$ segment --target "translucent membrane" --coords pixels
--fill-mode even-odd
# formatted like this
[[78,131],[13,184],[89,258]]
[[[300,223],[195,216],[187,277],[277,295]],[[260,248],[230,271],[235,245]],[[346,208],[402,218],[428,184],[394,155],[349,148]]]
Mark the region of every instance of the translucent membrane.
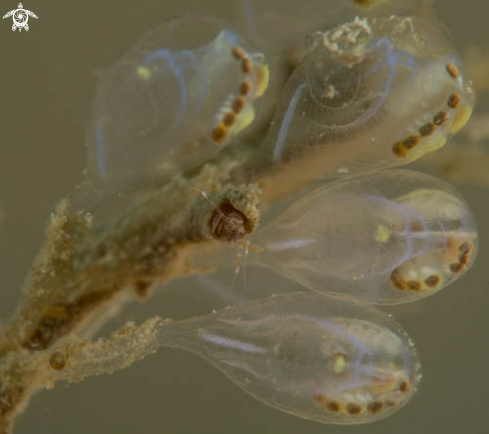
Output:
[[389,16],[393,14],[416,15],[425,13],[431,4],[433,0],[369,0],[365,1],[357,0],[304,0],[300,1],[292,0],[281,0],[279,9],[276,0],[234,0],[236,21],[242,24],[243,30],[252,43],[268,53],[275,53],[281,51],[303,47],[305,36],[315,31],[329,27],[354,18],[358,15],[375,16],[373,15]]
[[268,84],[268,69],[261,54],[249,52],[242,38],[218,19],[196,17],[172,20],[146,35],[126,51],[108,68],[100,73],[95,98],[92,118],[88,130],[88,160],[87,177],[109,189],[114,186],[121,190],[168,179],[189,169],[211,157],[231,141],[252,122],[254,115],[254,103],[264,92]]
[[266,53],[270,64],[271,78],[270,87],[259,110],[254,125],[257,129],[261,128],[265,130],[268,126],[286,81],[292,70],[307,52],[306,37],[312,33],[320,30],[324,30],[353,19],[359,15],[371,17],[376,16],[389,16],[393,14],[413,15],[429,13],[431,0],[370,0],[366,1],[350,0],[280,0],[280,8],[275,0],[234,0],[235,10],[235,20],[240,30],[253,45]]
[[197,354],[219,369],[243,390],[264,403],[285,412],[323,423],[354,424],[370,422],[389,416],[407,402],[415,393],[420,377],[420,366],[417,354],[409,338],[397,323],[385,314],[372,307],[312,293],[297,293],[271,297],[225,309],[206,316],[177,322],[160,322],[148,337],[150,342],[141,342],[139,348],[119,348],[113,345],[104,353],[86,351],[71,356],[65,369],[56,373],[58,379],[98,372],[98,364],[105,370],[114,364],[122,363],[126,356],[131,360],[141,351],[153,352],[158,346],[177,347]]
[[474,103],[474,94],[464,81],[460,60],[441,28],[435,22],[417,18],[403,18],[392,16],[388,18],[360,18],[325,32],[314,33],[310,39],[309,50],[287,82],[264,148],[264,160],[276,166],[289,168],[296,176],[304,178],[318,178],[403,165],[443,146],[449,136],[459,130],[469,119]]
[[374,303],[393,304],[411,301],[431,295],[454,281],[468,270],[473,262],[477,251],[478,230],[471,212],[463,198],[447,184],[427,175],[410,171],[392,170],[362,176],[320,187],[294,204],[281,215],[254,234],[250,241],[258,247],[251,249],[249,263],[267,267],[319,292],[336,292]]

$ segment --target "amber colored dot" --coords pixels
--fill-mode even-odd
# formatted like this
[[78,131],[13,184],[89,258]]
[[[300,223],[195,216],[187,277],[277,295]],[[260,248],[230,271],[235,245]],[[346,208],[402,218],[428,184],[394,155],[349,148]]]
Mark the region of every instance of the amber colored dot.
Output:
[[430,122],[424,125],[419,129],[419,133],[424,137],[432,135],[436,130],[436,125],[432,122]]
[[416,135],[410,135],[402,141],[402,144],[405,149],[409,150],[413,148],[418,145],[420,141],[420,137]]
[[332,412],[336,413],[340,411],[340,404],[335,401],[330,401],[326,403],[326,409]]
[[242,97],[237,97],[233,102],[231,107],[234,112],[234,113],[239,114],[244,108],[246,104],[246,100]]
[[397,270],[393,270],[395,271],[391,274],[391,280],[395,288],[399,290],[405,290],[406,288],[405,282],[399,277],[399,274]]
[[459,248],[459,251],[463,253],[469,252],[473,248],[473,244],[468,242],[465,242],[461,244]]
[[421,290],[421,285],[419,282],[415,281],[408,281],[407,283],[407,287],[409,290],[416,291],[416,292]]
[[367,406],[367,410],[371,413],[375,414],[379,412],[383,409],[383,403],[378,401],[376,401],[369,403]]
[[346,411],[351,415],[358,415],[362,413],[362,408],[360,405],[353,403],[349,403],[346,408]]
[[251,85],[248,81],[244,81],[240,86],[239,91],[242,96],[247,96],[251,91]]
[[448,100],[447,104],[450,108],[455,109],[459,106],[461,101],[461,97],[457,94],[451,94]]
[[440,111],[435,115],[433,119],[433,123],[437,126],[441,126],[445,124],[448,120],[448,113],[444,111]]
[[470,251],[468,251],[464,253],[459,257],[460,264],[465,265],[467,265],[470,261]]
[[227,135],[227,128],[223,125],[221,124],[217,126],[212,130],[212,138],[215,142],[220,143],[222,143],[225,139]]
[[231,51],[233,56],[234,57],[238,60],[241,60],[245,58],[245,53],[243,49],[239,47],[235,46],[236,47],[232,47]]
[[402,381],[399,387],[400,392],[403,393],[407,393],[412,390],[411,389],[410,383],[406,380],[404,381]]
[[236,114],[232,112],[230,112],[225,114],[222,120],[224,126],[229,127],[230,127],[236,122],[237,118]]
[[399,402],[393,399],[387,399],[385,402],[386,405],[390,407],[397,407],[399,404]]
[[447,72],[451,75],[450,76],[454,78],[458,78],[459,77],[459,73],[458,69],[456,65],[450,62],[448,64],[447,62],[446,68]]
[[452,263],[449,267],[451,271],[455,274],[457,274],[464,270],[465,266],[464,264],[460,263]]
[[425,279],[425,283],[427,286],[432,288],[437,286],[439,285],[441,281],[441,277],[438,275],[432,275]]
[[52,368],[56,370],[61,370],[65,367],[66,361],[66,359],[65,354],[60,351],[56,351],[51,354],[49,359],[49,363]]
[[401,142],[397,142],[397,143],[393,145],[392,150],[395,156],[403,158],[407,155],[407,151],[406,150],[403,146]]
[[251,60],[249,58],[245,58],[241,60],[241,64],[243,73],[250,74],[252,73],[253,68]]

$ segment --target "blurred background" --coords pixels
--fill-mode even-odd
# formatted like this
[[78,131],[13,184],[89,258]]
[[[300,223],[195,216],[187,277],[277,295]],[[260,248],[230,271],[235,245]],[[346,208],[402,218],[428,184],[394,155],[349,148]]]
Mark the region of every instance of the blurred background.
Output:
[[[415,304],[388,309],[406,329],[416,344],[422,361],[424,378],[419,392],[409,404],[392,417],[371,425],[348,427],[322,425],[296,418],[263,405],[244,393],[214,368],[195,356],[176,350],[165,349],[126,370],[73,385],[60,384],[53,390],[38,394],[17,425],[17,434],[146,433],[275,433],[400,434],[409,433],[480,434],[488,432],[487,419],[489,380],[489,274],[486,266],[489,256],[489,189],[479,186],[457,186],[474,210],[480,229],[481,247],[477,263],[466,276],[439,294]],[[4,217],[0,227],[0,318],[7,319],[14,311],[19,299],[19,289],[43,238],[45,223],[56,202],[81,181],[85,160],[85,125],[94,91],[95,71],[108,64],[125,48],[144,32],[158,25],[171,16],[189,13],[204,13],[230,17],[234,9],[231,1],[165,0],[116,0],[75,2],[26,0],[24,7],[34,12],[40,19],[29,18],[30,32],[12,32],[11,18],[0,21],[1,85],[0,122],[0,208]],[[152,315],[179,318],[205,313],[226,303],[225,297],[217,295],[215,281],[193,279],[164,286],[146,305],[133,304],[111,324],[111,328],[130,320],[141,321]],[[438,16],[450,29],[456,45],[462,52],[475,45],[482,55],[488,56],[487,14],[489,7],[485,0],[440,0],[435,3]],[[271,284],[294,288],[292,284],[264,271],[248,268],[244,295],[249,298],[271,290]],[[3,0],[0,15],[16,8],[17,0]],[[235,296],[224,282],[221,288],[225,295]],[[325,0],[324,14],[337,2]],[[231,282],[232,270],[228,270],[222,281]],[[477,109],[483,111],[489,107],[482,100]]]

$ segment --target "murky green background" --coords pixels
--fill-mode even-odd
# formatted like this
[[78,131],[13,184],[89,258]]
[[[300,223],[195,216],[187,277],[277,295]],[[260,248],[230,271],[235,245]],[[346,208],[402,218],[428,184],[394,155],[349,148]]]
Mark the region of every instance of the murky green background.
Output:
[[[462,280],[436,296],[416,304],[389,309],[405,327],[416,343],[422,360],[424,377],[420,391],[410,404],[392,417],[371,425],[352,427],[326,426],[298,419],[263,405],[244,393],[215,369],[193,355],[174,350],[163,350],[131,368],[110,376],[92,378],[78,385],[61,384],[54,390],[40,393],[17,425],[18,434],[186,433],[271,433],[402,434],[406,433],[480,434],[489,432],[487,417],[489,409],[489,274],[487,265],[489,257],[489,190],[473,187],[460,189],[473,207],[481,231],[481,249],[477,264]],[[125,47],[146,30],[156,26],[170,16],[191,12],[219,10],[220,15],[230,14],[230,1],[138,1],[118,0],[71,2],[26,0],[24,7],[38,14],[39,20],[30,18],[30,32],[11,32],[12,18],[0,21],[0,206],[6,210],[7,218],[0,230],[0,317],[7,318],[15,309],[21,284],[31,262],[42,241],[45,222],[58,199],[69,192],[82,177],[85,156],[84,129],[95,81],[94,71],[107,64]],[[207,311],[223,303],[195,281],[177,289],[178,284],[162,291],[146,305],[133,305],[116,321],[141,320],[152,314],[179,317]],[[440,16],[450,29],[459,48],[472,45],[488,46],[487,21],[488,3],[484,0],[439,0],[437,4]],[[291,285],[263,272],[247,269],[249,297],[272,284]],[[1,15],[15,8],[17,0],[1,0]]]

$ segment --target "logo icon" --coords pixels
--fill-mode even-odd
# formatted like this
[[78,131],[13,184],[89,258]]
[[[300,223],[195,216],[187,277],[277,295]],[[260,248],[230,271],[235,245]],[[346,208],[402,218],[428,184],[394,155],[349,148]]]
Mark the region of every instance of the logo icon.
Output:
[[2,17],[4,19],[11,16],[13,17],[13,23],[12,30],[14,31],[18,28],[20,33],[23,27],[27,31],[29,30],[28,19],[29,15],[30,16],[37,19],[39,18],[32,12],[28,10],[23,9],[23,4],[19,2],[18,9],[9,12]]

